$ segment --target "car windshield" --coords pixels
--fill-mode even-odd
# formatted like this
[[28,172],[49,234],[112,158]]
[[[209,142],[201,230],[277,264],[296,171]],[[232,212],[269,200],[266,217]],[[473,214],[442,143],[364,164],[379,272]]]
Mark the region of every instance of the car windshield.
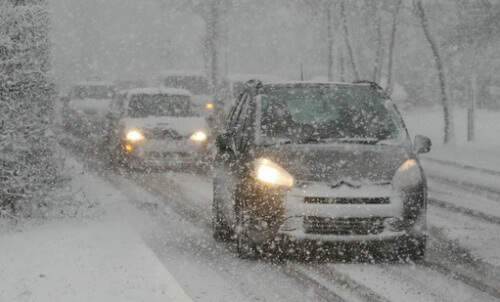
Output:
[[74,99],[110,99],[114,97],[116,90],[114,86],[93,85],[85,86],[74,86],[72,95]]
[[403,131],[396,114],[391,107],[386,105],[386,100],[380,95],[374,92],[370,87],[356,86],[322,86],[320,87],[273,87],[263,94],[261,101],[261,135],[267,140],[304,141],[308,142],[324,140],[342,140],[378,141],[398,138]]
[[164,80],[164,86],[169,87],[185,89],[196,95],[207,94],[209,93],[209,86],[208,79],[202,76],[167,76]]
[[196,115],[193,111],[193,107],[189,96],[171,95],[165,95],[161,94],[155,95],[150,95],[144,94],[142,95],[136,95],[132,97],[129,108],[129,116],[135,118],[141,118],[153,116],[156,117],[168,116],[179,117],[187,117]]

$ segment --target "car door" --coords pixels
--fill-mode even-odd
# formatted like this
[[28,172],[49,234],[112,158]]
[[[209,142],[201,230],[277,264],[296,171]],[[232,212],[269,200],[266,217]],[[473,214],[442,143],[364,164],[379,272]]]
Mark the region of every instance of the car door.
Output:
[[228,225],[235,225],[236,221],[235,206],[235,198],[234,198],[238,183],[240,171],[240,167],[239,163],[240,155],[237,144],[238,139],[237,134],[240,129],[244,119],[243,113],[246,112],[251,97],[249,93],[243,93],[233,109],[229,118],[226,124],[225,135],[229,144],[228,148],[223,150],[219,149],[216,156],[214,168],[214,194],[220,198],[220,202],[221,212]]

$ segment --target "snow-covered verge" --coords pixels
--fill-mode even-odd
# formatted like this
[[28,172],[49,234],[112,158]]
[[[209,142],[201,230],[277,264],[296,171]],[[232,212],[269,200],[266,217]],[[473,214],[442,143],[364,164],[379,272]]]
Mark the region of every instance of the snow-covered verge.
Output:
[[467,110],[459,107],[454,109],[455,132],[456,138],[455,144],[443,147],[443,115],[441,107],[433,107],[431,108],[418,109],[414,108],[407,111],[403,111],[402,114],[411,136],[419,134],[429,136],[433,143],[432,151],[428,154],[423,156],[424,158],[429,157],[447,160],[462,164],[500,171],[500,161],[497,156],[500,154],[500,111],[477,109],[475,117],[475,139],[471,142],[467,141]]
[[142,239],[142,235],[155,228],[154,224],[129,203],[128,197],[95,175],[86,171],[73,159],[69,157],[66,167],[74,175],[70,186],[75,193],[69,195],[63,190],[64,202],[59,202],[58,211],[47,212],[44,219],[30,219],[8,224],[4,222],[0,230],[0,301],[168,301],[187,301],[191,300],[174,278]]
[[14,213],[20,216],[31,216],[33,208],[43,205],[51,200],[50,190],[60,183],[57,161],[54,157],[55,149],[55,139],[53,131],[53,102],[55,91],[48,73],[50,67],[49,14],[45,0],[31,1],[0,1],[0,212],[1,216],[8,216]]

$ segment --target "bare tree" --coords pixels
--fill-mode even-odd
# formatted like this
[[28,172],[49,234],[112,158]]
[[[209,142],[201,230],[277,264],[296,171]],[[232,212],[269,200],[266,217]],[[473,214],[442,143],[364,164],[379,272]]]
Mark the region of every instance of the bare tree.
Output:
[[398,16],[399,12],[402,2],[402,0],[397,0],[396,5],[393,12],[393,20],[391,34],[388,59],[389,60],[388,65],[386,89],[387,93],[390,95],[392,94],[393,86],[392,79],[393,73],[393,69],[394,53],[396,37],[397,25]]
[[220,26],[220,20],[223,10],[231,0],[165,0],[165,1],[181,11],[188,11],[201,17],[205,24],[206,34],[204,45],[205,45],[207,54],[206,59],[209,61],[207,65],[209,68],[209,73],[212,86],[212,90],[214,90],[219,80],[219,48],[221,43]]
[[211,0],[209,11],[206,22],[207,26],[207,47],[210,54],[210,75],[212,86],[212,92],[214,92],[216,86],[219,81],[219,51],[218,47],[219,37],[220,10],[219,7],[222,0]]
[[372,81],[378,83],[380,80],[382,70],[383,62],[383,47],[382,22],[382,17],[381,10],[379,2],[375,2],[374,7],[374,12],[377,17],[375,28],[376,26],[377,42],[377,46],[374,63],[374,70],[373,72]]
[[326,29],[326,40],[327,42],[326,47],[327,51],[326,54],[327,68],[327,72],[328,80],[331,81],[333,80],[334,53],[334,37],[335,33],[334,24],[334,8],[335,0],[303,0],[304,3],[312,8],[318,12],[324,13]]
[[31,210],[39,205],[48,201],[51,189],[60,181],[54,156],[54,139],[49,135],[53,128],[53,111],[54,87],[49,76],[50,65],[49,12],[46,0],[38,0],[35,4],[31,1],[0,2],[0,52],[0,216],[8,211],[29,215]]
[[345,8],[345,0],[340,1],[340,10],[342,21],[342,25],[344,34],[345,42],[349,57],[351,66],[353,71],[354,77],[356,80],[360,78],[359,75],[358,69],[354,55],[351,42],[350,39],[349,31],[347,19]]
[[425,36],[431,48],[437,69],[441,95],[441,104],[443,109],[444,119],[444,145],[448,144],[454,140],[454,126],[452,114],[450,105],[447,96],[445,75],[444,70],[441,59],[439,49],[435,41],[432,36],[430,31],[427,17],[421,0],[414,0],[413,2],[415,9],[416,13],[418,17]]

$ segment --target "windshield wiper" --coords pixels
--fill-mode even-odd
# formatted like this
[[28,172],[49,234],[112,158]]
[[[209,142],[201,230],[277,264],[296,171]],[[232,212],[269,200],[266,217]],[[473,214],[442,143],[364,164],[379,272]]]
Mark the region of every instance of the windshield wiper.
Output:
[[340,138],[318,137],[308,137],[306,138],[297,140],[285,139],[275,141],[262,144],[262,146],[288,145],[289,144],[313,144],[328,143],[351,144],[362,144],[373,145],[378,144],[380,140],[376,138],[370,138],[372,137],[364,138]]
[[260,146],[266,146],[264,147],[280,145],[285,145],[295,143],[294,141],[287,139],[280,139],[282,140],[271,141],[273,142],[268,142],[260,144]]
[[310,138],[303,139],[298,141],[298,143],[344,143],[363,144],[375,144],[379,142],[379,139],[375,138],[338,138],[318,137],[308,137]]

